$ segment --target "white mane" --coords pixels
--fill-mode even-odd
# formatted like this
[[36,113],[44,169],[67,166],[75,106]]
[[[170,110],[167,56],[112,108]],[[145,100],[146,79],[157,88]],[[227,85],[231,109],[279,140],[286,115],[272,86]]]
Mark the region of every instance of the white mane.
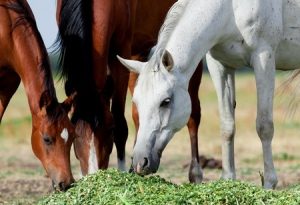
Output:
[[158,38],[158,42],[157,44],[155,53],[159,51],[161,48],[165,48],[168,41],[174,29],[179,21],[185,10],[186,6],[189,1],[190,0],[178,0],[170,9],[167,14],[164,22],[160,29]]

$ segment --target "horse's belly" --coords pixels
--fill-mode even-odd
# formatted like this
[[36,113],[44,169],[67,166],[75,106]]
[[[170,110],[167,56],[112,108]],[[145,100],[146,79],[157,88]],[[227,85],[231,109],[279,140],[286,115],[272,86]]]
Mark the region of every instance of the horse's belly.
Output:
[[249,56],[245,44],[244,39],[240,38],[242,40],[232,41],[228,41],[224,43],[218,45],[214,47],[210,50],[210,54],[221,63],[225,66],[227,66],[233,68],[239,68],[250,65],[249,64]]
[[[233,68],[241,68],[246,66],[250,66],[250,59],[251,53],[248,53],[246,48],[240,47],[236,44],[234,44],[229,47],[231,48],[225,47],[219,47],[211,49],[210,52],[212,56],[225,66]],[[298,42],[295,39],[293,44],[289,43],[280,43],[277,49],[276,56],[276,69],[283,70],[287,70],[300,69],[300,38]]]

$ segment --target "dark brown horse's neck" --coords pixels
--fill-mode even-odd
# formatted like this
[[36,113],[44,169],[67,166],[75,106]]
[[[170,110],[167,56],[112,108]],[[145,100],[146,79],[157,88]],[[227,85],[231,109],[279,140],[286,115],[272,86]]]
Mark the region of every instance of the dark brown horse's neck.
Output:
[[56,104],[57,100],[50,68],[50,65],[48,57],[47,52],[44,45],[39,36],[33,28],[23,28],[21,27],[16,29],[13,33],[14,47],[15,51],[13,64],[16,71],[20,76],[26,91],[31,112],[33,116],[38,114],[42,109],[44,105],[43,103],[41,107],[41,98],[43,94],[46,94],[46,98],[47,104],[55,102]]

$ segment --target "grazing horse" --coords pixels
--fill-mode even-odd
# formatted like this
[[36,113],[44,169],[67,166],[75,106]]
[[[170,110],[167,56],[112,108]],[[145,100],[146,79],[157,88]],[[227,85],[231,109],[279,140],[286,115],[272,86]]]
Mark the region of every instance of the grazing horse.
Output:
[[[177,0],[151,0],[153,1],[145,0],[138,0],[135,10],[132,45],[131,51],[132,55],[131,59],[142,61],[146,61],[152,48],[157,42],[157,38],[159,30],[167,13],[170,8]],[[189,91],[192,101],[192,112],[189,120],[187,124],[190,136],[192,158],[189,171],[189,178],[190,182],[202,182],[202,172],[200,164],[204,167],[208,164],[204,156],[199,157],[198,146],[198,131],[201,115],[201,111],[200,102],[198,98],[198,93],[202,75],[202,63],[200,63],[195,72],[189,84]],[[136,130],[139,130],[139,124],[138,113],[135,105],[133,102],[132,109],[132,115]],[[131,72],[129,82],[129,88],[132,95],[138,74]]]
[[47,52],[37,28],[35,20],[27,1],[23,0],[0,0],[0,99],[0,122],[11,98],[17,89],[21,81],[23,82],[32,116],[32,137],[31,139],[33,152],[42,163],[48,175],[52,180],[53,187],[63,191],[71,185],[74,181],[71,171],[70,164],[70,149],[74,138],[75,130],[68,117],[67,113],[69,105],[66,103],[60,104],[57,99],[55,91]]
[[73,112],[71,121],[75,124],[77,137],[74,142],[75,153],[80,162],[82,174],[84,175],[95,172],[100,168],[104,169],[108,167],[110,153],[114,142],[117,148],[118,166],[120,170],[125,170],[125,144],[127,139],[128,131],[126,120],[124,116],[125,104],[129,75],[128,70],[117,60],[116,55],[119,54],[130,57],[131,39],[131,24],[130,18],[132,5],[130,0],[61,0],[57,2],[57,21],[59,25],[59,32],[61,52],[60,61],[61,73],[65,80],[65,92],[69,96],[76,92],[76,96],[73,103]]
[[264,188],[274,188],[278,182],[273,162],[271,144],[274,132],[273,119],[273,104],[275,73],[276,69],[286,70],[297,69],[300,65],[300,30],[300,2],[295,0],[259,0],[251,1],[229,0],[179,0],[170,10],[160,33],[156,51],[148,62],[140,62],[121,59],[122,63],[133,71],[140,73],[134,92],[133,100],[137,106],[139,112],[140,124],[137,140],[133,155],[133,165],[136,169],[140,168],[142,173],[147,174],[156,170],[159,164],[159,159],[162,151],[175,132],[184,126],[188,119],[191,109],[191,104],[188,92],[188,83],[200,60],[206,55],[209,70],[217,92],[220,114],[222,143],[223,179],[236,179],[234,156],[235,112],[235,81],[234,76],[235,70],[244,66],[252,67],[255,75],[257,91],[257,108],[256,130],[262,144],[264,165]]

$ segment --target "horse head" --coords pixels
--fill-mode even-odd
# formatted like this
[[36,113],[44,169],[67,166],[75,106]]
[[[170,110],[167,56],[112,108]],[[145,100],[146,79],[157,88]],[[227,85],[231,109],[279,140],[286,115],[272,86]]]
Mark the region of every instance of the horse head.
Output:
[[175,67],[171,54],[166,50],[160,50],[154,53],[148,62],[141,62],[119,58],[122,64],[132,71],[140,74],[139,75],[133,94],[133,102],[136,104],[139,115],[139,122],[140,126],[137,135],[137,140],[133,152],[133,159],[132,164],[135,172],[142,175],[156,172],[159,166],[161,156],[163,151],[167,144],[177,131],[181,129],[187,122],[191,111],[191,103],[189,94],[187,89],[186,82],[180,82],[174,77],[179,71]]
[[68,103],[69,99],[63,103],[59,103],[55,100],[51,98],[47,91],[42,94],[40,101],[40,112],[36,115],[38,116],[33,118],[32,139],[32,147],[35,155],[39,158],[43,165],[48,175],[52,179],[52,183],[54,188],[63,191],[70,187],[74,180],[71,170],[70,163],[70,153],[71,145],[75,137],[75,130],[69,119],[67,114],[68,110]]
[[[75,154],[77,158],[80,162],[81,172],[83,176],[94,173],[99,169],[107,168],[109,161],[109,157],[111,153],[113,145],[113,132],[114,124],[112,115],[106,103],[103,99],[99,101],[95,99],[95,106],[88,104],[86,105],[81,103],[82,101],[86,102],[85,98],[81,96],[74,103],[74,112],[70,115],[72,115],[72,121],[75,126],[76,138],[74,141],[74,148]],[[90,115],[85,115],[89,110],[93,113]],[[101,111],[97,110],[100,108],[101,106]],[[90,110],[91,107],[95,107],[95,109],[93,108]]]

